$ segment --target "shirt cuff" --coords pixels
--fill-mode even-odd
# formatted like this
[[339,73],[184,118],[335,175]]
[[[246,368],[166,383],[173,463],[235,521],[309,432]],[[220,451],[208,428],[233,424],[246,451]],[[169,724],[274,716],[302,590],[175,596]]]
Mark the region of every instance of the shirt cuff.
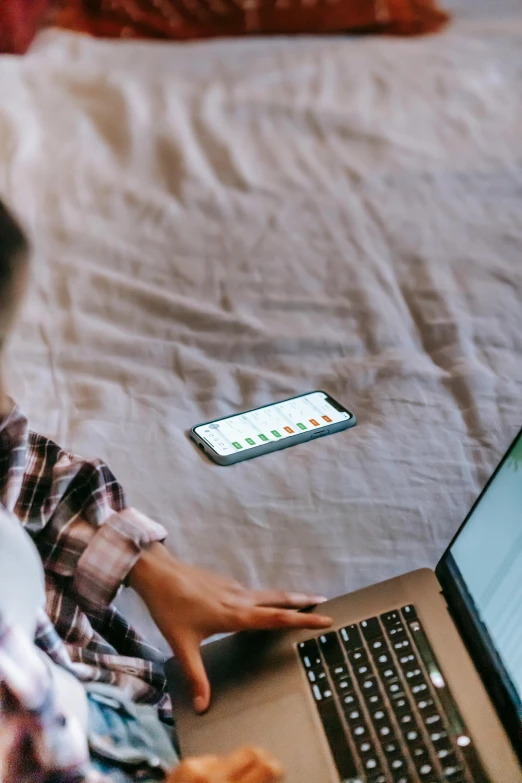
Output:
[[98,529],[79,559],[73,582],[73,591],[82,604],[92,610],[99,609],[108,605],[112,602],[144,549],[156,542],[162,542],[167,536],[166,530],[160,525],[133,508],[127,508],[121,512],[112,514]]

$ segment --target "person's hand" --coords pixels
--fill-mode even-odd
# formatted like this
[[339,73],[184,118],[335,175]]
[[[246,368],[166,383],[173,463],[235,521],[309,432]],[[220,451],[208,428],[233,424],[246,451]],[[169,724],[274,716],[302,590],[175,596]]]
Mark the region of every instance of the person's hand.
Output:
[[254,748],[243,748],[226,757],[208,756],[190,759],[182,762],[168,777],[167,783],[277,783],[282,780],[282,770],[278,762],[264,751]]
[[191,685],[194,708],[197,712],[204,712],[210,705],[210,687],[201,656],[200,646],[205,639],[215,634],[252,629],[323,629],[331,625],[331,618],[313,614],[303,614],[295,611],[322,602],[325,598],[297,593],[250,590],[232,580],[177,561],[161,544],[153,544],[140,558],[131,572],[129,583],[145,601],[153,619],[171,647]]

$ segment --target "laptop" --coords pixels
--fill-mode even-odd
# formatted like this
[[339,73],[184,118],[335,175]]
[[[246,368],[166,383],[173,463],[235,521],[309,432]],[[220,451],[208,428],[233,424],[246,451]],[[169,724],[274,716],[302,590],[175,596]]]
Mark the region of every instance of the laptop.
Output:
[[327,632],[299,631],[237,634],[204,646],[204,656],[213,690],[213,703],[207,715],[196,716],[174,660],[166,665],[183,755],[224,754],[243,744],[256,744],[273,752],[285,766],[287,783],[522,783],[522,434],[521,430],[434,571],[422,569],[327,602],[319,610],[333,618],[334,626]]

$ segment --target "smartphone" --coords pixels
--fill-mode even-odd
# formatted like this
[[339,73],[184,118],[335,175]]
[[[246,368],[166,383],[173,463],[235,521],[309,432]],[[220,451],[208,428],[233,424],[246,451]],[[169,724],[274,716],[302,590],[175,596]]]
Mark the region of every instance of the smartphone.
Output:
[[356,418],[353,414],[324,391],[314,391],[249,411],[197,425],[190,430],[190,437],[216,464],[229,465],[350,428],[356,425]]

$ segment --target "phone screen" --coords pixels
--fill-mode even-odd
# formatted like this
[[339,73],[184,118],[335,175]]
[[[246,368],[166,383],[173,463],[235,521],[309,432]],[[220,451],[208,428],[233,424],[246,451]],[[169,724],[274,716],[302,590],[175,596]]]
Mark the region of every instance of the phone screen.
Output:
[[219,455],[224,456],[262,446],[268,443],[294,437],[308,431],[349,420],[352,415],[347,411],[338,409],[332,405],[324,392],[313,392],[309,394],[236,415],[195,428],[195,433],[212,447]]

